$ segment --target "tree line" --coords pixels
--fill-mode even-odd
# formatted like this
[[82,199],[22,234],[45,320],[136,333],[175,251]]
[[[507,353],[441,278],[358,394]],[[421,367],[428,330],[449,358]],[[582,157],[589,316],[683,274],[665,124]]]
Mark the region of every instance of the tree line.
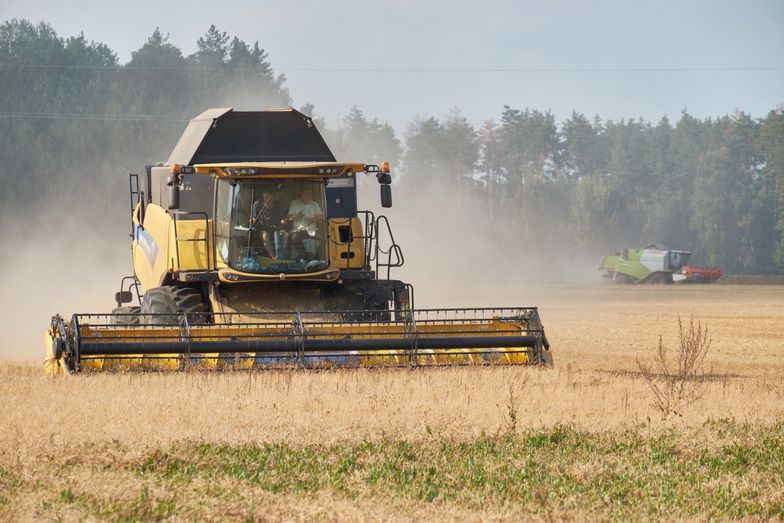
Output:
[[[694,251],[696,261],[721,267],[727,273],[784,273],[784,111],[780,106],[759,119],[740,111],[714,118],[699,119],[684,111],[677,121],[630,119],[612,121],[575,112],[560,123],[550,111],[504,106],[500,117],[475,126],[456,109],[442,117],[420,117],[409,123],[401,137],[390,124],[368,116],[355,106],[338,125],[327,125],[311,104],[300,108],[313,116],[339,159],[373,162],[388,161],[399,167],[396,183],[405,194],[421,194],[448,188],[458,205],[468,205],[482,217],[483,225],[504,231],[503,238],[544,251],[596,253],[652,243]],[[78,36],[60,37],[50,25],[14,19],[0,25],[0,155],[3,159],[0,217],[5,227],[14,227],[39,217],[42,208],[57,216],[101,214],[96,228],[128,218],[116,212],[117,202],[127,198],[127,187],[120,177],[144,163],[167,158],[188,119],[210,106],[261,108],[293,104],[284,75],[275,73],[265,50],[212,27],[197,41],[197,51],[187,57],[157,28],[124,65],[107,45]]]

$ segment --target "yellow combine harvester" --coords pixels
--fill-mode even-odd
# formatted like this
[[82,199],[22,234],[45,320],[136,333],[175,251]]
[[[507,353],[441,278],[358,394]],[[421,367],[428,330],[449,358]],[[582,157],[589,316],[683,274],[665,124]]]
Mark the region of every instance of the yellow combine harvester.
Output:
[[[373,174],[380,184],[382,207],[392,206],[389,166],[337,162],[310,118],[292,109],[248,112],[211,108],[190,122],[167,162],[146,166],[142,175],[130,174],[134,275],[124,278],[116,298],[117,308],[108,314],[74,314],[69,321],[55,315],[46,336],[48,370],[52,373],[115,369],[182,369],[190,367],[254,367],[407,366],[453,364],[552,364],[551,353],[536,308],[415,309],[413,286],[390,278],[391,269],[403,265],[403,254],[392,234],[388,219],[357,208],[357,176]],[[138,306],[122,306],[137,298]]]

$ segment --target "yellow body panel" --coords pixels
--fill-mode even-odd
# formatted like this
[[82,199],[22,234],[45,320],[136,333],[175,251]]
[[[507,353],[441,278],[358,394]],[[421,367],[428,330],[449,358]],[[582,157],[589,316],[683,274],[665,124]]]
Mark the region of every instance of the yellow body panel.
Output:
[[[177,220],[175,233],[175,222],[172,215],[159,206],[149,203],[145,210],[144,222],[136,232],[132,247],[135,273],[144,290],[159,286],[165,273],[180,270],[214,270],[212,238],[212,220],[197,219]],[[138,227],[138,208],[134,215],[134,222]]]
[[[329,240],[329,252],[330,266],[342,269],[361,269],[364,265],[364,250],[365,246],[363,236],[364,233],[361,220],[355,217],[353,218],[333,218],[329,220],[329,226],[328,230]],[[350,241],[346,242],[341,241],[340,229],[344,227],[350,227]]]
[[176,237],[174,232],[175,222],[170,216],[170,230],[168,235],[169,243],[168,251],[173,259],[173,270],[198,270],[202,271],[214,269],[212,239],[212,220],[196,219],[184,220],[180,219],[176,221]]
[[[150,204],[145,209],[144,223],[136,232],[132,247],[135,274],[144,291],[159,286],[164,274],[171,270],[173,253],[169,248],[173,241],[173,228],[171,216],[159,206]],[[140,225],[136,219],[135,226]]]

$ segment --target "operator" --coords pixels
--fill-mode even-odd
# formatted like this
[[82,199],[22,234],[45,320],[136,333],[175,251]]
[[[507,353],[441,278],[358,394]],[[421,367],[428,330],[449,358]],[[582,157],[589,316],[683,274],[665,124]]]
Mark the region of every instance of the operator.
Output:
[[264,246],[270,258],[278,258],[282,257],[288,243],[289,237],[289,233],[284,228],[288,221],[284,208],[281,204],[278,197],[277,191],[264,191],[261,198],[253,203],[252,211],[253,221],[256,230],[260,230],[260,235]]
[[299,193],[299,197],[291,202],[288,212],[288,218],[292,223],[291,237],[297,242],[301,242],[306,254],[314,258],[317,254],[317,245],[316,236],[319,231],[319,218],[323,216],[323,213],[317,202],[312,199],[311,189],[306,186],[301,189]]

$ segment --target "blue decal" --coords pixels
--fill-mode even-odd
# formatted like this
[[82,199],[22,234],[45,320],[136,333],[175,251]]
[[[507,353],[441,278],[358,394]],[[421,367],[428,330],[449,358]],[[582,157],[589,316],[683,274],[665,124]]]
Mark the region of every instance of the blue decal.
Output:
[[149,233],[138,225],[135,225],[135,236],[139,246],[142,248],[149,260],[151,267],[154,267],[159,250],[158,245]]

